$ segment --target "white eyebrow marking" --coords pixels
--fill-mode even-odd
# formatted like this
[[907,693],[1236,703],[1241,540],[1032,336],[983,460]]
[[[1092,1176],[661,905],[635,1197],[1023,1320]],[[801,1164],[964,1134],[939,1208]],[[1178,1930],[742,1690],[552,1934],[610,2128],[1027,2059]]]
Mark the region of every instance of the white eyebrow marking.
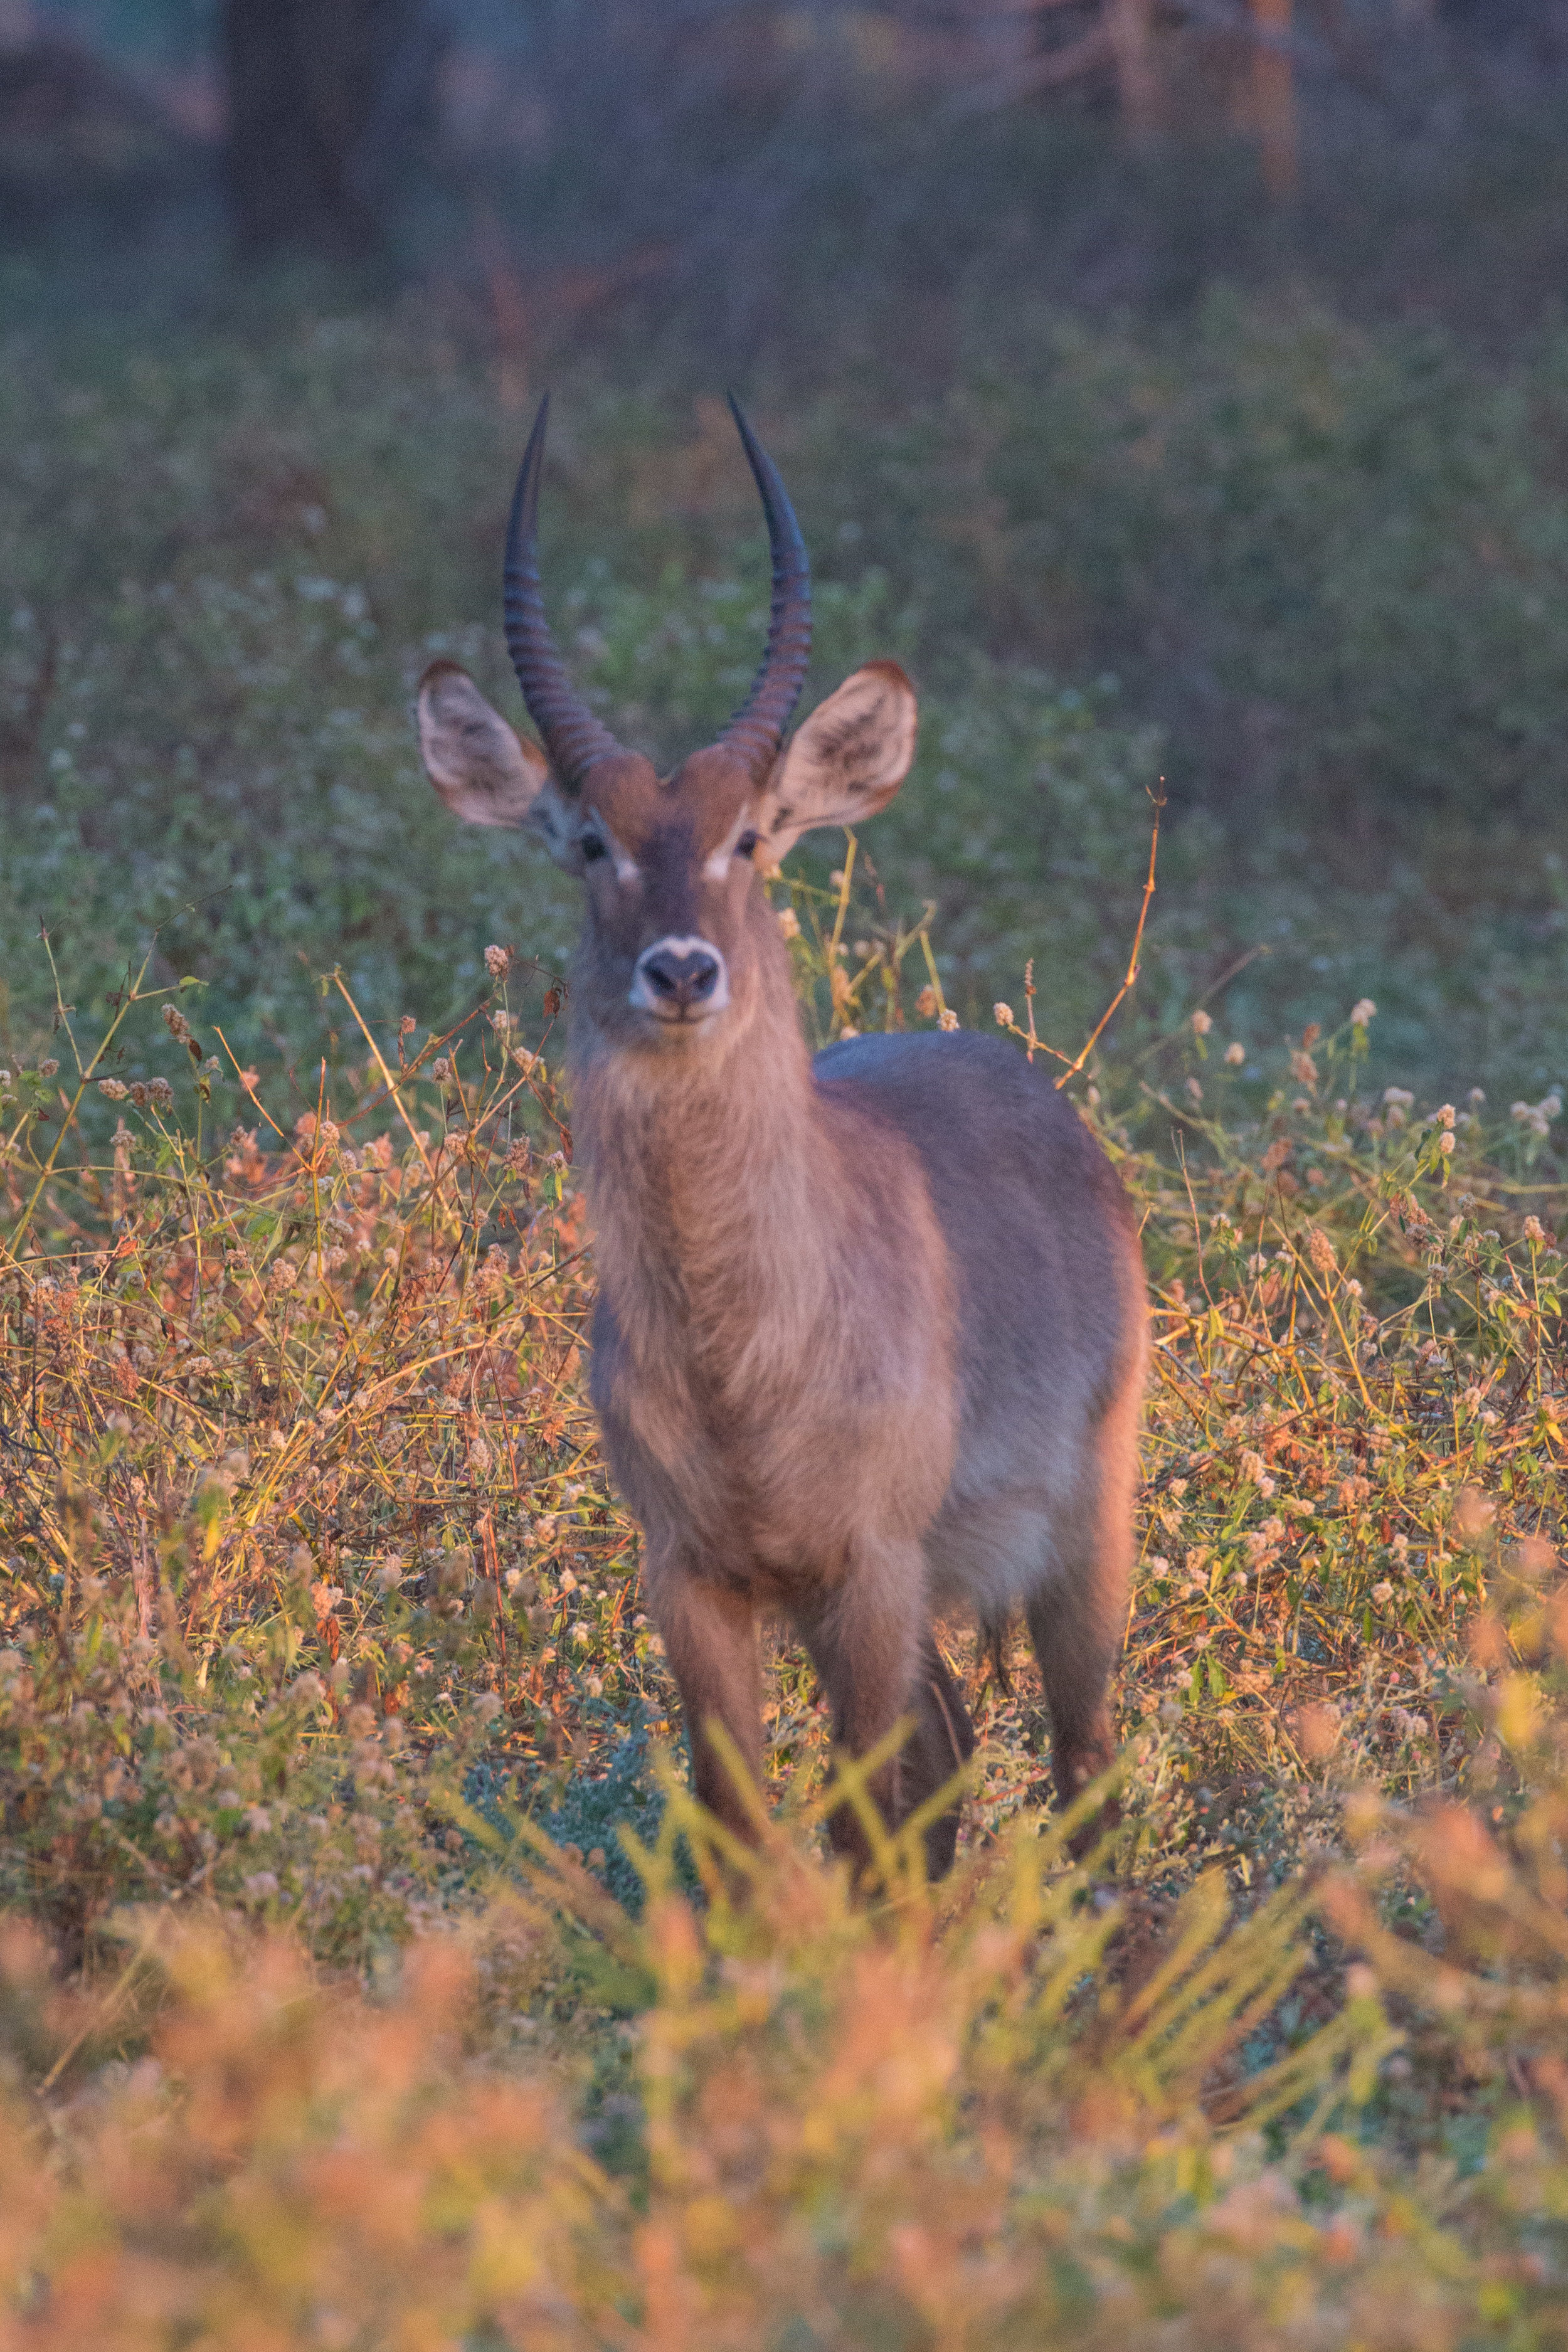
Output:
[[640,867],[629,855],[596,810],[590,807],[584,810],[584,831],[590,824],[603,835],[609,849],[616,878],[624,883],[640,878]]
[[751,826],[750,810],[743,809],[722,841],[704,862],[703,872],[706,878],[717,882],[725,879],[742,835]]

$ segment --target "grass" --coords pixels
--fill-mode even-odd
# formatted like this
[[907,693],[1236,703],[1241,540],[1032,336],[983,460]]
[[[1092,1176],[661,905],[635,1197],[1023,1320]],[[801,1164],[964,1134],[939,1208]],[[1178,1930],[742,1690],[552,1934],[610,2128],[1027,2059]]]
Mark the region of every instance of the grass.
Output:
[[[694,1810],[670,1750],[674,1699],[636,1593],[636,1538],[605,1480],[580,1382],[587,1269],[555,1076],[560,984],[500,950],[480,1004],[453,1034],[362,1022],[340,972],[326,979],[361,1046],[307,1108],[226,1063],[193,991],[129,984],[106,1052],[62,1011],[59,1069],[13,1074],[3,1365],[10,1551],[0,1653],[8,2313],[17,2344],[687,2342],[1553,2344],[1561,2339],[1563,1654],[1559,1253],[1545,1158],[1557,1106],[1421,1109],[1365,1083],[1372,1011],[1238,1065],[1206,1018],[1071,1082],[1140,1202],[1158,1313],[1142,1552],[1121,1700],[1125,1825],[1080,1864],[1044,1817],[1043,1731],[1019,1645],[1009,1688],[959,1627],[946,1631],[983,1735],[957,1874],[931,1895],[909,1839],[887,1853],[881,1903],[858,1911],[816,1840],[835,1784],[804,1659],[781,1644],[768,1683],[770,1835],[737,1910],[718,1830]],[[806,1015],[821,1030],[943,1016],[925,933],[890,923],[853,854],[836,887],[784,886]],[[121,1043],[168,1073],[161,1085],[105,1075]],[[106,1149],[79,1113],[89,1094],[117,1125]]]

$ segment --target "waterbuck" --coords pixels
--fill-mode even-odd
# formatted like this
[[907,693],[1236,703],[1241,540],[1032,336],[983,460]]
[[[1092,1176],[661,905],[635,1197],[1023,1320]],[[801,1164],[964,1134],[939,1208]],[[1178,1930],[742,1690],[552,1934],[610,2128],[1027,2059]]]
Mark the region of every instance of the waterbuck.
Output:
[[[860,825],[888,803],[910,767],[917,727],[914,688],[891,661],[859,668],[785,740],[809,656],[809,569],[798,527],[775,467],[733,407],[771,531],[773,588],[765,656],[745,704],[714,741],[661,778],[647,757],[624,749],[572,687],[542,612],[535,539],[547,405],[541,405],[511,505],[505,564],[506,639],[542,751],[515,732],[455,664],[436,662],[418,690],[421,751],[437,793],[468,823],[531,827],[586,890],[586,912],[572,986],[568,1066],[598,1262],[591,1387],[613,1472],[644,1533],[646,1597],[682,1696],[699,1797],[741,1837],[755,1837],[755,1819],[710,1734],[719,1725],[761,1783],[760,1614],[789,1621],[814,1658],[844,1751],[862,1755],[907,1716],[913,1729],[870,1786],[890,1825],[926,1803],[973,1752],[973,1730],[931,1630],[934,1614],[962,1607],[997,1634],[1022,1602],[1049,1705],[1058,1791],[1068,1799],[1110,1759],[1106,1688],[1126,1609],[1147,1318],[1138,1239],[1121,1184],[1064,1095],[1001,1040],[944,1031],[854,1037],[810,1057],[796,1013],[786,948],[762,879],[809,828]],[[951,1864],[959,1824],[950,1807],[925,1830],[931,1873]],[[830,1824],[836,1843],[864,1864],[865,1834],[847,1804]]]

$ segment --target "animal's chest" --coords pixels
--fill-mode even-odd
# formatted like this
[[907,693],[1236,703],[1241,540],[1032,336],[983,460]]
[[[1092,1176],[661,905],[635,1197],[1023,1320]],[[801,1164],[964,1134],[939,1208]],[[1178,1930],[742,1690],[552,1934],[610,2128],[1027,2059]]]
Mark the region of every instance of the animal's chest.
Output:
[[653,1545],[678,1544],[692,1567],[786,1592],[796,1580],[829,1577],[844,1565],[858,1533],[918,1533],[937,1510],[947,1485],[952,1450],[951,1380],[922,1354],[860,1349],[827,1330],[795,1358],[723,1359],[679,1325],[664,1331],[658,1349],[632,1351],[608,1300],[601,1296],[595,1321],[592,1391],[617,1481]]

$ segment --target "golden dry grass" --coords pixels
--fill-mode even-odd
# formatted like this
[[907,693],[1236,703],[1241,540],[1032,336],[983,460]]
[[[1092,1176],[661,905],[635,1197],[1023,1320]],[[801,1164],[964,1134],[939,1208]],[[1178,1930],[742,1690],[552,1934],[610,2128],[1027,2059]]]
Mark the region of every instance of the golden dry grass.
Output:
[[[5,1983],[1,2346],[287,2346],[1552,2345],[1568,2326],[1556,2221],[1565,2195],[1563,1609],[1556,1591],[1562,1461],[1559,1255],[1531,1168],[1551,1106],[1499,1121],[1357,1095],[1369,1015],[1280,1048],[1277,1087],[1236,1074],[1201,1020],[1137,1063],[1092,1066],[1082,1101],[1142,1202],[1159,1314],[1142,1551],[1122,1693],[1127,1826],[1081,1865],[1043,1823],[1042,1732],[1023,1668],[1008,1690],[952,1628],[984,1737],[959,1873],[933,1897],[907,1840],[889,1852],[883,1902],[857,1910],[816,1843],[828,1759],[802,1660],[780,1649],[769,1704],[776,1831],[754,1865],[726,1853],[659,1749],[673,1700],[637,1597],[635,1535],[606,1484],[580,1384],[589,1264],[548,1035],[515,1026],[500,954],[461,1037],[377,1040],[288,1114],[212,1052],[187,996],[128,992],[121,1023],[163,1020],[178,1083],[117,1096],[111,1059],[13,1074],[3,1368],[7,1550],[0,1676]],[[821,1023],[943,1017],[920,929],[879,931],[847,868],[835,896],[792,892],[803,985]]]

